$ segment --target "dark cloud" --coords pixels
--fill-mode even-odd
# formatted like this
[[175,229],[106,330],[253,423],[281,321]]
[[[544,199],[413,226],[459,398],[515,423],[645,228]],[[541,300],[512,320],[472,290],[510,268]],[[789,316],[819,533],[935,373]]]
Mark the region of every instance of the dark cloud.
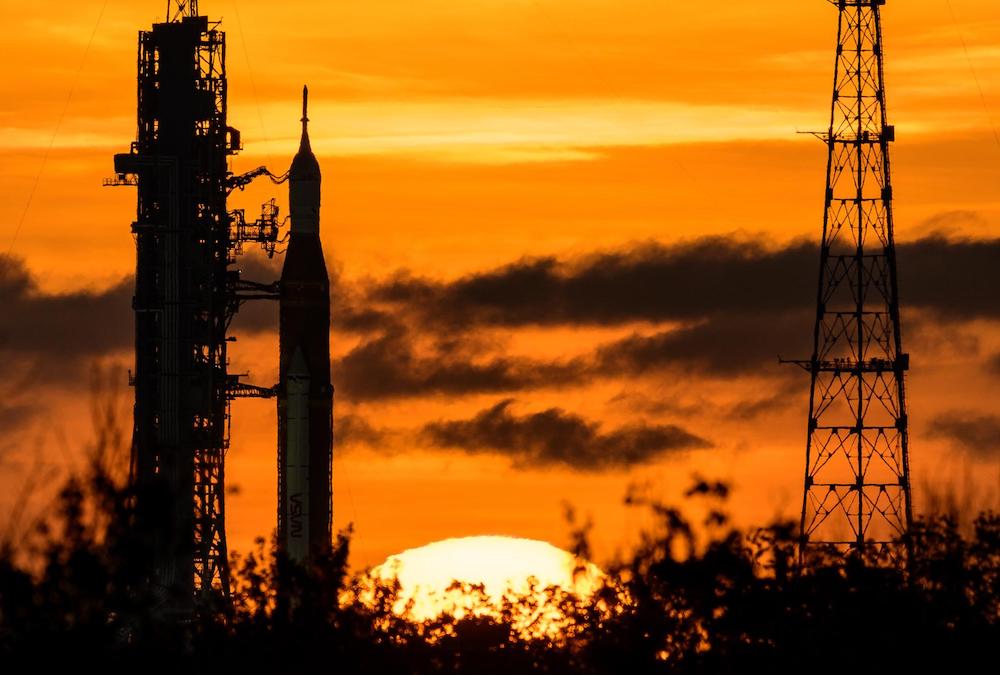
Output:
[[[133,314],[131,304],[134,291],[133,276],[126,277],[109,287],[98,289],[83,289],[57,294],[43,292],[22,259],[0,255],[0,352],[5,358],[33,364],[36,379],[71,381],[93,360],[113,353],[131,350],[133,346]],[[388,315],[355,302],[356,292],[342,283],[336,275],[331,275],[331,283],[338,330],[365,332],[385,326],[389,322]],[[234,334],[242,334],[277,331],[278,323],[278,302],[265,300],[245,302],[233,323]],[[237,266],[243,279],[265,283],[275,282],[280,275],[280,258],[270,259],[256,252],[239,257]]]
[[783,379],[801,374],[795,367],[779,364],[779,356],[800,357],[811,350],[812,317],[804,311],[759,316],[733,315],[703,320],[688,326],[645,334],[636,334],[600,345],[591,353],[567,359],[547,361],[497,354],[498,350],[470,348],[463,338],[455,336],[420,350],[412,333],[400,325],[362,343],[333,365],[338,391],[351,400],[366,401],[434,395],[455,396],[484,393],[509,393],[542,388],[565,388],[601,378],[661,377],[668,371],[721,378],[754,375]]
[[36,282],[20,259],[0,256],[0,355],[7,360],[33,364],[35,378],[39,380],[69,380],[75,378],[90,361],[108,354],[129,349],[132,345],[132,320],[131,301],[134,285],[129,277],[103,290],[82,290],[61,294],[50,294],[40,291]]
[[[251,334],[278,330],[278,303],[274,300],[259,300],[243,302],[232,324],[232,331],[236,334]],[[241,280],[265,284],[271,284],[279,280],[281,272],[281,257],[270,258],[256,250],[252,250],[239,257],[232,269],[239,270]]]
[[239,271],[241,279],[254,282],[267,284],[277,281],[281,276],[282,256],[268,257],[262,252],[257,250],[251,250],[237,258],[233,268]]
[[898,259],[901,301],[904,307],[923,308],[943,317],[956,319],[997,318],[1000,314],[1000,296],[994,291],[1000,283],[1000,239],[988,240],[950,240],[940,236],[932,236],[898,246]]
[[392,434],[388,430],[374,427],[367,419],[355,414],[335,414],[334,419],[334,439],[335,448],[340,448],[359,445],[377,447],[387,442]]
[[370,291],[372,301],[408,307],[428,324],[448,327],[473,324],[508,326],[577,324],[584,325],[615,325],[637,321],[689,320],[728,310],[779,310],[806,305],[816,294],[805,282],[816,279],[817,246],[803,242],[784,248],[773,248],[760,241],[708,236],[693,242],[667,246],[655,243],[638,244],[629,250],[594,254],[575,261],[560,261],[552,257],[529,259],[447,283],[401,274]]
[[791,382],[783,386],[780,386],[758,398],[739,402],[731,406],[727,411],[728,416],[734,418],[745,421],[753,420],[765,415],[784,410],[788,407],[790,403],[807,392],[802,382]]
[[[777,357],[802,358],[810,354],[818,252],[815,242],[799,242],[781,247],[752,239],[716,236],[674,245],[648,243],[573,259],[535,258],[445,282],[399,273],[386,280],[348,283],[331,269],[333,332],[361,334],[362,342],[334,365],[339,393],[358,401],[404,397],[516,392],[534,388],[572,386],[594,377],[634,377],[669,369],[726,377],[747,374],[778,375]],[[125,279],[109,288],[56,295],[42,293],[20,261],[0,258],[0,353],[34,362],[51,377],[73,378],[72,367],[87,359],[129,349],[132,341],[131,280]],[[911,346],[941,341],[968,352],[967,335],[942,332],[940,327],[979,317],[1000,318],[1000,297],[992,291],[1000,285],[1000,240],[968,241],[932,236],[898,245],[902,304],[909,312],[904,318],[904,337]],[[598,347],[591,355],[546,361],[504,354],[502,345],[481,349],[468,348],[492,328],[509,329],[533,326],[606,326],[647,324],[633,335]],[[277,302],[248,302],[234,322],[235,335],[273,331],[277,324]],[[281,261],[248,254],[238,262],[244,278],[265,282],[276,279]]]
[[421,353],[410,334],[402,327],[395,327],[355,348],[334,365],[334,378],[338,391],[352,400],[368,400],[427,395],[457,395],[516,391],[578,382],[585,375],[586,365],[577,362],[551,363],[524,358],[501,356],[485,356],[454,341],[433,345]]
[[917,224],[912,231],[922,236],[938,236],[949,235],[956,232],[961,228],[976,227],[985,227],[990,225],[980,212],[969,210],[953,210],[938,213],[933,215]]
[[646,335],[638,334],[598,347],[594,357],[594,370],[603,374],[640,375],[655,369],[668,367],[722,376],[753,373],[776,375],[780,370],[777,357],[798,357],[811,350],[810,338],[815,315],[800,311],[777,314],[750,315],[742,314],[723,315],[703,320],[692,325]]
[[360,401],[435,395],[451,396],[484,393],[509,393],[542,388],[566,388],[598,378],[658,376],[669,370],[719,377],[759,374],[777,378],[799,374],[793,367],[778,364],[778,356],[799,357],[811,350],[812,317],[805,312],[757,316],[735,315],[703,320],[688,326],[645,334],[637,334],[599,346],[592,353],[572,358],[548,361],[500,354],[497,349],[472,348],[459,334],[421,349],[410,331],[399,325],[363,342],[333,365],[338,391],[351,400]]
[[712,447],[710,442],[679,427],[671,425],[635,425],[604,432],[601,425],[557,408],[523,416],[514,415],[510,409],[514,401],[507,399],[467,420],[440,421],[426,425],[421,433],[425,441],[438,447],[459,449],[471,454],[491,453],[509,456],[519,465],[530,467],[563,466],[589,471],[624,468],[648,462],[673,452]]
[[[395,306],[415,316],[426,329],[443,331],[476,325],[512,327],[531,325],[619,325],[639,321],[687,321],[723,314],[740,313],[756,315],[813,309],[815,301],[819,251],[816,241],[801,241],[779,248],[760,240],[715,236],[672,245],[645,242],[622,251],[599,253],[573,260],[530,258],[451,281],[439,281],[403,273],[368,289],[368,302]],[[962,240],[933,235],[897,245],[901,302],[905,308],[928,310],[948,318],[1000,317],[1000,297],[992,291],[1000,284],[1000,240]]]
[[993,459],[1000,455],[1000,416],[988,414],[979,415],[965,412],[954,411],[939,416],[930,423],[927,434],[931,437],[947,439],[961,447],[973,456],[986,459]]
[[[394,323],[393,314],[376,308],[366,301],[360,287],[345,282],[336,266],[331,266],[329,273],[332,321],[338,333],[368,333],[380,330]],[[276,300],[257,299],[243,303],[232,324],[233,331],[237,334],[252,334],[278,331],[279,322],[279,306]],[[253,251],[240,257],[234,267],[240,271],[242,280],[268,284],[276,282],[280,279],[283,259],[280,255],[269,259],[264,254]]]
[[608,400],[608,404],[625,410],[630,414],[638,414],[657,417],[670,416],[691,418],[697,416],[735,419],[744,421],[753,420],[766,415],[785,410],[792,402],[803,398],[808,394],[807,386],[801,378],[789,378],[783,382],[768,381],[754,391],[755,395],[733,403],[721,404],[701,394],[699,389],[687,389],[680,393],[659,394],[653,395],[636,391],[624,391]]
[[980,355],[981,329],[964,322],[954,321],[942,321],[940,317],[927,312],[910,312],[903,317],[903,338],[907,349],[913,352],[934,354],[946,358],[963,359],[976,358]]
[[[369,283],[366,293],[368,304],[392,315],[394,322],[407,322],[411,331],[433,335],[475,335],[481,328],[515,328],[531,326],[605,326],[644,322],[654,327],[600,346],[592,355],[548,363],[501,356],[474,360],[461,353],[444,352],[418,358],[408,341],[392,330],[364,343],[341,364],[351,390],[363,398],[487,392],[511,392],[543,386],[570,386],[592,377],[634,377],[669,369],[720,377],[754,374],[776,377],[796,371],[777,366],[778,357],[805,358],[811,353],[818,254],[816,243],[800,242],[783,247],[728,237],[709,237],[678,245],[641,244],[624,251],[600,253],[573,260],[533,258],[445,283],[402,273],[383,283]],[[954,329],[955,322],[978,317],[1000,317],[1000,300],[989,290],[1000,284],[1000,240],[964,241],[932,236],[898,245],[902,304],[908,310],[903,325],[907,344],[925,351],[946,347],[968,354],[975,350],[974,337]],[[656,331],[666,321],[675,325]]]
[[692,417],[701,414],[710,409],[712,405],[710,401],[699,393],[688,391],[680,395],[672,392],[665,395],[660,392],[652,395],[632,387],[628,387],[624,390],[607,400],[607,405],[623,410],[630,414],[636,414],[659,417],[668,416]]
[[[550,258],[528,259],[445,283],[399,272],[386,282],[347,283],[334,271],[331,275],[334,330],[368,334],[386,331],[404,317],[417,319],[415,328],[445,332],[459,330],[468,332],[478,326],[580,325],[620,325],[635,322],[685,322],[693,326],[673,335],[670,347],[684,348],[684,336],[701,340],[711,328],[698,322],[709,318],[747,325],[754,319],[774,325],[786,311],[813,311],[818,252],[814,242],[800,242],[779,248],[760,241],[717,236],[674,245],[638,244],[627,250],[598,253],[573,260]],[[132,281],[127,278],[109,288],[53,295],[42,293],[21,260],[0,256],[0,348],[24,353],[80,355],[103,354],[130,346]],[[961,318],[1000,317],[1000,296],[992,291],[1000,285],[1000,240],[955,240],[932,236],[897,246],[903,307],[930,310],[941,315]],[[277,323],[275,302],[248,302],[236,321],[238,332],[273,330]],[[252,254],[241,257],[238,264],[244,278],[265,282],[277,279],[281,261]],[[754,331],[764,336],[767,325]]]

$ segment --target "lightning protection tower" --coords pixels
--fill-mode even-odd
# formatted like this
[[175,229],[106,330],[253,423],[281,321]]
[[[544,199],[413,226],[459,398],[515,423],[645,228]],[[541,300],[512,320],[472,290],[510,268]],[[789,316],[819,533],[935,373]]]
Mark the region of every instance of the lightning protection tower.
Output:
[[261,219],[248,224],[242,210],[227,211],[227,197],[235,187],[242,188],[256,176],[271,175],[262,167],[240,177],[229,173],[227,159],[240,149],[240,133],[227,124],[227,85],[224,32],[197,11],[197,2],[176,0],[167,4],[167,20],[139,33],[137,137],[128,153],[115,155],[116,177],[105,184],[137,186],[137,218],[132,227],[137,253],[135,289],[135,370],[130,379],[135,391],[131,477],[136,493],[136,524],[148,546],[149,582],[162,596],[161,614],[182,619],[197,609],[228,601],[229,581],[224,511],[224,460],[229,441],[229,403],[234,397],[275,395],[273,390],[244,384],[228,372],[228,325],[244,299],[277,298],[277,286],[240,280],[238,270],[230,269],[246,240],[259,242],[272,254],[278,231],[275,201],[266,204]]
[[823,545],[845,552],[895,551],[895,542],[907,531],[912,517],[904,377],[910,362],[902,347],[893,226],[889,150],[895,128],[887,124],[884,81],[881,10],[886,0],[830,0],[840,11],[830,130],[817,134],[829,149],[813,355],[810,360],[797,362],[812,374],[804,489],[801,519],[802,550]]

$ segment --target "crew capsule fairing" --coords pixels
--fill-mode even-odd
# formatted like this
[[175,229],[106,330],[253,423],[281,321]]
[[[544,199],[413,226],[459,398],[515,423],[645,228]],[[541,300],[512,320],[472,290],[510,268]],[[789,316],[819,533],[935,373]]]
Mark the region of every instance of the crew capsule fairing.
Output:
[[308,131],[308,89],[304,87],[301,143],[289,172],[289,197],[291,228],[280,281],[278,417],[278,546],[293,560],[303,562],[330,546],[332,530],[332,417],[333,389],[330,376],[330,301],[329,280],[319,235],[321,174],[319,164],[312,151]]

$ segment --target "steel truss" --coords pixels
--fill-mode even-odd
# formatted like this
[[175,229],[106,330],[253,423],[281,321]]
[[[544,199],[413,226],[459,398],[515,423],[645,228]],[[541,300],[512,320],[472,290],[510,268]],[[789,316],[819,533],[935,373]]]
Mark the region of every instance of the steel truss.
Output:
[[909,367],[909,356],[902,350],[893,227],[889,145],[894,139],[894,128],[887,124],[883,70],[883,47],[880,11],[886,0],[833,1],[839,10],[838,40],[830,128],[819,135],[829,149],[813,355],[810,360],[797,362],[812,374],[801,526],[802,547],[827,546],[846,552],[895,552],[912,519],[904,377]]

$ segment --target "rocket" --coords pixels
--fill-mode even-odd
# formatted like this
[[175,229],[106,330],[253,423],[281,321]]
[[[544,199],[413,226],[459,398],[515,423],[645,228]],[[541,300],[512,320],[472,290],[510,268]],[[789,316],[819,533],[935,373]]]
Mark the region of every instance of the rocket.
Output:
[[278,546],[291,560],[304,563],[330,546],[332,522],[332,418],[333,390],[330,374],[330,299],[329,280],[319,234],[321,174],[319,164],[311,149],[308,131],[308,87],[303,90],[302,132],[300,146],[289,171],[290,234],[279,285],[279,378],[277,392],[278,422]]

